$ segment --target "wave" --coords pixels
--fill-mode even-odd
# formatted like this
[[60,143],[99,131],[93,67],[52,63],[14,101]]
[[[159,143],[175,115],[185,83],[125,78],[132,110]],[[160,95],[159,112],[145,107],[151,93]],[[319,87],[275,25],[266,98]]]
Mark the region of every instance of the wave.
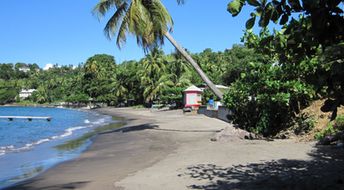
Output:
[[24,146],[18,148],[13,145],[5,146],[0,147],[0,156],[4,155],[8,153],[26,151],[30,150],[36,146],[53,140],[57,140],[65,138],[69,136],[73,135],[74,132],[82,129],[91,128],[107,124],[107,123],[111,123],[111,117],[105,117],[104,115],[104,117],[92,122],[87,119],[83,122],[88,125],[86,125],[73,127],[65,129],[63,133],[58,135],[53,136],[46,138],[40,139],[34,142],[25,144]]

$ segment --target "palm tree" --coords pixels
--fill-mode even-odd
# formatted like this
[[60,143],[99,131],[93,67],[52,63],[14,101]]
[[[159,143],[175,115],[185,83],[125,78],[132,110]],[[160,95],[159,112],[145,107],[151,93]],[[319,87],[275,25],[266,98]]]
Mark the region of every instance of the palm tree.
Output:
[[[104,17],[105,15],[110,9],[115,8],[115,12],[107,23],[104,29],[106,36],[110,39],[117,34],[116,42],[118,47],[121,48],[122,44],[126,42],[126,37],[127,33],[132,34],[136,37],[138,45],[143,47],[145,51],[150,50],[164,43],[164,37],[166,37],[173,45],[193,67],[202,79],[214,93],[217,96],[221,99],[223,94],[212,82],[206,75],[194,60],[173,38],[170,33],[173,23],[173,21],[170,15],[160,0],[101,0],[95,7],[93,11],[94,14],[98,15],[98,18]],[[178,3],[183,3],[183,0],[177,0]]]
[[154,81],[150,80],[151,81],[146,81],[144,82],[149,82],[146,88],[145,89],[143,94],[146,102],[151,102],[159,98],[165,90],[175,85],[174,84],[170,79],[170,76],[168,75],[162,75],[158,80]]
[[141,80],[141,85],[144,86],[144,90],[143,95],[145,99],[146,102],[151,102],[156,99],[161,95],[164,90],[171,86],[173,86],[173,82],[171,80],[171,75],[166,74],[166,65],[168,64],[167,60],[164,59],[164,55],[162,51],[156,48],[154,48],[150,53],[146,55],[146,56],[141,62],[143,69],[141,73],[140,72]]

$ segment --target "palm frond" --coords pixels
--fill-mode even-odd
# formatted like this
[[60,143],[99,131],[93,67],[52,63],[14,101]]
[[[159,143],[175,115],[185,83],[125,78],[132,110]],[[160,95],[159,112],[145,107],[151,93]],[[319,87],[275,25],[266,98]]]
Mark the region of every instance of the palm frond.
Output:
[[128,4],[125,2],[118,7],[116,11],[109,20],[106,25],[104,29],[104,32],[108,39],[111,39],[116,32],[118,27],[118,24],[120,20],[123,20],[124,15],[128,7]]
[[100,2],[96,5],[92,11],[93,15],[96,15],[98,18],[99,19],[103,17],[112,7],[116,7],[116,8],[120,7],[120,5],[125,1],[123,0],[100,0]]
[[[104,32],[107,38],[112,39],[113,36],[117,35],[116,43],[119,48],[126,42],[126,35],[129,33],[136,36],[137,44],[143,48],[147,53],[147,50],[151,50],[164,43],[164,33],[173,29],[173,21],[169,13],[160,0],[101,0],[93,9],[93,14],[97,15],[98,19],[104,17],[107,12],[114,8],[116,12],[111,17],[104,28]],[[184,0],[177,0],[178,4],[184,3]]]
[[117,46],[120,48],[122,47],[122,43],[123,45],[126,41],[126,35],[128,28],[128,15],[125,15],[119,28],[116,41]]

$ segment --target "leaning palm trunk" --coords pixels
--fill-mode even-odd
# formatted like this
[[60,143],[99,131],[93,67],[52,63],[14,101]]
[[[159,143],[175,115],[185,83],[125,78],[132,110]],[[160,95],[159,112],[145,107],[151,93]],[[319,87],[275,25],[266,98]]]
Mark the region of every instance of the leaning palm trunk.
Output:
[[206,75],[199,66],[196,62],[184,49],[184,48],[179,45],[174,39],[168,31],[167,30],[164,34],[165,36],[173,45],[181,54],[193,67],[202,79],[213,92],[218,98],[222,99],[223,95],[223,94],[213,83]]
[[[145,0],[101,0],[94,9],[94,13],[101,17],[104,17],[107,11],[113,7],[117,10],[109,20],[104,29],[105,33],[110,39],[117,31],[117,44],[120,48],[121,44],[126,42],[126,34],[129,33],[136,36],[138,44],[147,50],[158,45],[163,44],[164,36],[168,39],[183,56],[194,68],[203,80],[218,98],[222,99],[222,94],[204,73],[196,62],[192,58],[173,38],[169,33],[167,29],[172,28],[173,23],[172,19],[167,10],[163,5],[160,0],[149,1]],[[178,3],[183,3],[185,0],[177,0]]]

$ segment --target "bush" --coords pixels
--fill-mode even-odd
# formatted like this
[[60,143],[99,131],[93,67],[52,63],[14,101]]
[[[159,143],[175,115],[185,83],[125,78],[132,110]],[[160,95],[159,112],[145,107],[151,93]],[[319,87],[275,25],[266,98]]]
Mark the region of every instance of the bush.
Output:
[[5,104],[14,102],[16,97],[18,93],[16,89],[12,88],[9,88],[5,89],[0,89],[0,105],[3,104]]
[[326,128],[325,128],[321,131],[317,133],[316,133],[314,138],[318,140],[322,140],[327,136],[331,136],[335,135],[339,132],[344,130],[344,115],[338,115],[334,121],[328,124]]
[[338,115],[335,120],[335,126],[334,126],[337,130],[341,131],[344,130],[344,115]]
[[325,128],[321,131],[315,134],[315,139],[319,140],[323,140],[326,136],[330,136],[334,135],[339,131],[335,129],[332,123],[329,123],[326,128]]
[[224,96],[224,104],[234,112],[233,121],[241,127],[249,131],[269,136],[274,135],[282,129],[292,125],[297,113],[312,99],[314,92],[312,87],[298,80],[291,80],[286,77],[281,67],[272,65],[271,64],[251,63],[246,72],[241,74],[241,79],[240,79],[233,83],[229,90]]
[[316,121],[315,121],[314,117],[308,115],[303,113],[295,118],[295,125],[294,132],[296,135],[300,135],[306,133],[307,133],[312,130],[315,126]]

